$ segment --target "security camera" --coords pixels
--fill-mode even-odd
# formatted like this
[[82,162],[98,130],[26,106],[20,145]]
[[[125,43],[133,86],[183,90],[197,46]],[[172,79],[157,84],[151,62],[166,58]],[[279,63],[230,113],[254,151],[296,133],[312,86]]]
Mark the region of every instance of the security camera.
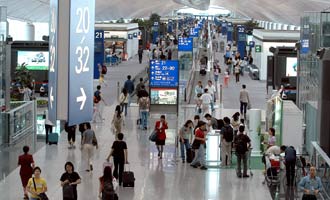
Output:
[[324,54],[325,52],[325,48],[321,48],[317,50],[316,54],[317,58],[322,59],[323,59]]

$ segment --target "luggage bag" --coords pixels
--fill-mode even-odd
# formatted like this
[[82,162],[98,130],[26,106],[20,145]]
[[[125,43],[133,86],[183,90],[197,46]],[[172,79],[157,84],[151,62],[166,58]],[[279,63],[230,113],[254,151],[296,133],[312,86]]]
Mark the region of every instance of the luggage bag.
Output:
[[124,171],[122,177],[123,187],[134,187],[135,178],[134,176],[134,172],[130,171],[130,168],[128,171]]
[[58,133],[49,133],[48,138],[48,143],[49,145],[56,144],[57,146],[59,137]]

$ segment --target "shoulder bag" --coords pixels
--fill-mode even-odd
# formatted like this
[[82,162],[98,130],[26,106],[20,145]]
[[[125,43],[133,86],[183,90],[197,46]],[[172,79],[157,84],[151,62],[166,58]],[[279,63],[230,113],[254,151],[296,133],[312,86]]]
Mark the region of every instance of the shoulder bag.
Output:
[[[47,193],[40,193],[38,196],[40,200],[49,200],[49,199],[46,194]],[[34,179],[33,177],[33,182],[35,191],[37,191],[36,186],[36,184]]]
[[93,137],[92,142],[93,146],[98,146],[98,142],[94,131],[93,132]]

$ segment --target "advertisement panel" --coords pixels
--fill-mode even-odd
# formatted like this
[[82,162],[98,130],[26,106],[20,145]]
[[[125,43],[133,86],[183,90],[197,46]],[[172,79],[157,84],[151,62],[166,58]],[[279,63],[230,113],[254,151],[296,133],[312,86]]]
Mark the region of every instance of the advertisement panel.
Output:
[[17,63],[20,67],[23,63],[25,64],[27,69],[30,70],[48,70],[49,66],[49,52],[43,51],[42,52],[38,51],[18,51],[17,54]]
[[151,104],[164,105],[176,105],[177,103],[177,89],[175,88],[151,88],[150,92]]

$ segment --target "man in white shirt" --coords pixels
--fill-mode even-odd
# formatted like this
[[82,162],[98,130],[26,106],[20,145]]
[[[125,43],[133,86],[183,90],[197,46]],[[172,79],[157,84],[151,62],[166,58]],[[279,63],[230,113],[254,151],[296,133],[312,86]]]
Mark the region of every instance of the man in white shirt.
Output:
[[[211,80],[209,80],[207,85],[204,87],[209,90],[208,91],[208,92],[211,96],[214,101],[215,102],[216,102],[215,93],[216,93],[216,89]],[[214,108],[214,104],[212,100],[211,103],[210,102],[212,113],[215,109]]]
[[208,113],[210,113],[209,110],[210,104],[212,103],[213,99],[210,93],[209,94],[207,87],[206,89],[205,87],[204,92],[201,97],[202,101],[202,116],[203,116]]

